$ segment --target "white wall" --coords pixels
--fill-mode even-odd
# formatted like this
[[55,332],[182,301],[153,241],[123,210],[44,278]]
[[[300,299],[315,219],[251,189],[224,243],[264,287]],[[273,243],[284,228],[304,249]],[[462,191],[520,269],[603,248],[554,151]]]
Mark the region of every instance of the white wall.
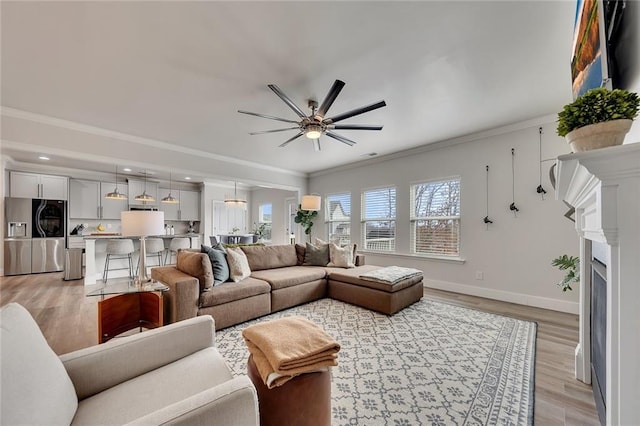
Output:
[[294,191],[288,191],[276,189],[262,189],[256,189],[251,192],[249,231],[253,230],[253,223],[258,221],[259,215],[258,210],[260,205],[269,203],[272,204],[272,235],[271,244],[290,244],[285,227],[287,213],[285,209],[286,198],[292,198],[299,199],[298,192]]
[[[390,160],[365,162],[361,167],[341,168],[314,174],[310,180],[310,191],[323,194],[350,191],[352,195],[352,240],[362,246],[361,226],[358,213],[361,208],[361,190],[390,184],[397,187],[397,224],[396,255],[366,254],[366,264],[395,265],[419,268],[424,271],[425,285],[465,293],[577,313],[577,291],[564,293],[556,286],[563,274],[549,264],[559,254],[578,255],[578,240],[573,223],[562,216],[568,208],[560,201],[556,201],[547,173],[553,161],[543,162],[543,185],[549,192],[543,201],[535,190],[539,182],[539,126],[543,124],[542,159],[551,159],[570,151],[565,141],[556,135],[554,117],[546,117],[443,143],[437,148],[422,147],[405,156],[396,155]],[[411,183],[457,175],[461,177],[461,255],[465,263],[424,259],[410,256],[409,187]],[[515,148],[516,186],[515,200],[520,212],[516,218],[508,208],[512,200],[511,147]],[[487,228],[482,220],[486,213],[486,165],[490,166],[490,199],[489,214],[494,223]],[[321,215],[314,228],[314,234],[325,235],[324,219]],[[484,280],[476,280],[477,271],[483,272]]]

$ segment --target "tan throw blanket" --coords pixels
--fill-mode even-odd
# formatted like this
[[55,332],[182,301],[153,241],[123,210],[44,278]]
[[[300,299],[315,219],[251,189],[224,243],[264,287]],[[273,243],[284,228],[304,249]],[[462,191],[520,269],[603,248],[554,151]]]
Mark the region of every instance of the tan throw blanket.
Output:
[[386,284],[395,284],[405,279],[420,275],[422,275],[422,271],[412,268],[408,268],[396,266],[390,266],[361,274],[359,277],[364,280],[378,282]]
[[337,365],[337,353],[340,349],[340,345],[321,328],[312,322],[302,317],[287,317],[257,324],[246,328],[242,333],[258,371],[268,388],[279,386],[296,376],[303,373],[322,370]]

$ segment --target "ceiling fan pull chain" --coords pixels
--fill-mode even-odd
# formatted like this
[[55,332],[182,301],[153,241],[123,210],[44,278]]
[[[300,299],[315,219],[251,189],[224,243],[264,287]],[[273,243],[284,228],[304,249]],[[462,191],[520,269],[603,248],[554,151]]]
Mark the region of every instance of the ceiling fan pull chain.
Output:
[[483,220],[483,221],[486,225],[487,231],[489,228],[489,224],[492,224],[493,222],[489,217],[489,165],[486,165],[486,215]]
[[537,188],[536,187],[536,192],[541,195],[541,199],[544,200],[544,195],[548,192],[543,188],[542,183],[542,136],[543,128],[541,125],[539,128],[539,184]]
[[515,217],[517,218],[517,213],[521,210],[516,206],[515,201],[515,149],[513,148],[511,149],[512,175],[512,202],[509,207],[510,210],[513,211]]

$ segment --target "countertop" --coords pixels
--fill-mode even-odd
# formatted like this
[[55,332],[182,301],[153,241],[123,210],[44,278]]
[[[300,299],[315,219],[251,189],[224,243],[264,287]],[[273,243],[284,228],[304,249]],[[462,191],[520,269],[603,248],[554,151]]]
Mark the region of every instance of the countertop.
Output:
[[[119,234],[113,235],[105,235],[96,234],[92,235],[83,235],[82,238],[86,240],[89,239],[111,239],[134,238],[140,238],[131,236],[125,237]],[[194,233],[189,234],[161,235],[151,236],[147,236],[147,238],[158,238],[169,239],[177,237],[188,237],[186,238],[195,237],[199,237],[202,235]],[[75,235],[70,237],[76,237]]]

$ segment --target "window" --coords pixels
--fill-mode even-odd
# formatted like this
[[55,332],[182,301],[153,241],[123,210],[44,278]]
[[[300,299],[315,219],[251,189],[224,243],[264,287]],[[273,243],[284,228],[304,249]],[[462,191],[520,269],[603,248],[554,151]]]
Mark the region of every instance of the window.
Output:
[[416,254],[427,254],[447,256],[458,256],[460,241],[460,177],[452,179],[415,184],[411,186],[411,208],[412,252]]
[[340,244],[350,244],[351,240],[350,235],[351,197],[351,193],[341,193],[326,196],[325,204],[326,208],[325,221],[328,234],[328,241],[336,242],[338,239]]
[[396,191],[395,187],[389,187],[364,191],[362,197],[362,210],[363,238],[365,250],[382,251],[395,251],[396,205]]
[[262,204],[259,206],[258,219],[258,226],[264,225],[263,239],[269,242],[272,238],[272,204]]

